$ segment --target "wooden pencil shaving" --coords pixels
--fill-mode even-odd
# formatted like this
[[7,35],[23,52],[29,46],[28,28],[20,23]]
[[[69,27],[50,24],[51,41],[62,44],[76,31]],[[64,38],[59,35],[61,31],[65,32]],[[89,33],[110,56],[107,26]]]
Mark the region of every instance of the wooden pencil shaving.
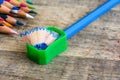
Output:
[[52,43],[57,39],[59,38],[59,34],[57,32],[49,30],[49,29],[42,27],[34,27],[36,28],[29,30],[31,31],[25,31],[24,33],[20,33],[21,38],[27,43],[32,45],[36,48],[42,50],[44,50]]

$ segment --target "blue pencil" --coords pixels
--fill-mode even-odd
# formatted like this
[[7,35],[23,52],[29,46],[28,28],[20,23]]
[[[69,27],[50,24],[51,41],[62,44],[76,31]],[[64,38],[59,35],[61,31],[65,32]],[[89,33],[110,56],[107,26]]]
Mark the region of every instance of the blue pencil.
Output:
[[[102,5],[97,8],[87,15],[81,19],[76,22],[72,25],[63,31],[66,33],[66,39],[68,40],[69,39],[77,33],[82,30],[86,27],[91,23],[103,15],[114,7],[118,4],[120,3],[120,0],[109,0]],[[41,28],[42,31],[42,29],[46,32],[46,30],[44,30],[45,28]],[[42,39],[44,42],[44,40],[45,39],[41,38],[38,40]],[[43,46],[40,46],[44,48],[44,44]],[[44,34],[43,32],[42,36]],[[42,42],[40,41],[39,41],[40,43]],[[57,37],[56,39],[58,39]],[[45,43],[47,43],[46,41]]]
[[[55,26],[49,26],[47,29],[51,31],[49,32],[53,31],[58,34],[57,35],[54,39],[54,36],[53,35],[49,37],[47,37],[48,42],[50,42],[50,45],[47,45],[47,41],[46,40],[42,41],[37,41],[39,42],[35,45],[30,43],[29,42],[28,40],[26,47],[27,45],[27,55],[29,59],[39,64],[45,65],[46,64],[47,64],[58,55],[66,50],[68,46],[67,41],[69,39],[77,33],[86,27],[91,23],[103,15],[114,7],[118,4],[120,3],[120,0],[108,0],[108,1],[104,3],[104,4],[100,6],[84,17],[76,22],[72,25],[66,29],[64,31],[54,27]],[[37,33],[35,34],[39,37],[41,36],[45,38],[44,39],[46,38],[45,35],[46,37],[45,32],[43,28],[42,34],[41,32],[39,35]],[[30,41],[30,42],[34,42],[36,40],[36,37],[32,36],[34,37],[30,36],[33,38],[27,37]],[[21,37],[23,35],[23,36],[22,39],[26,41],[26,35],[25,37],[23,33],[22,35],[21,33]],[[43,38],[37,38],[39,40],[43,40]]]
[[96,9],[94,10],[86,16],[79,20],[75,23],[66,29],[64,30],[67,36],[67,39],[69,39],[77,33],[82,30],[86,27],[91,23],[103,15],[114,7],[120,3],[120,0],[109,0],[102,5]]

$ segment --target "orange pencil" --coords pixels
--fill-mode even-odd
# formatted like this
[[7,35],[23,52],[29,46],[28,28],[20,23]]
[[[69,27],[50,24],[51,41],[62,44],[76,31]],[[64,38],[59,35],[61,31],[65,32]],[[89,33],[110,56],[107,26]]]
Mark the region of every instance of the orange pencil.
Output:
[[14,27],[12,25],[5,21],[4,20],[4,19],[0,17],[0,24],[3,24],[9,27]]
[[18,33],[10,28],[2,24],[0,24],[0,33],[10,34],[14,34],[18,35]]
[[13,25],[22,26],[24,25],[21,21],[17,20],[14,18],[8,15],[4,14],[0,14],[1,17],[6,21]]

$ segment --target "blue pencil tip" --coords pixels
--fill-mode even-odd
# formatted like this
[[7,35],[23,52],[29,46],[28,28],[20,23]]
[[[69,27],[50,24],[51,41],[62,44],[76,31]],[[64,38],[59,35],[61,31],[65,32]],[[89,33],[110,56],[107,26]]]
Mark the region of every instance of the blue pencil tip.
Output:
[[40,43],[42,44],[38,44],[34,46],[36,48],[42,50],[44,50],[49,46],[45,43]]
[[15,6],[11,9],[14,10],[19,10],[19,8]]
[[16,24],[20,26],[21,26],[25,25],[21,22],[17,20]]

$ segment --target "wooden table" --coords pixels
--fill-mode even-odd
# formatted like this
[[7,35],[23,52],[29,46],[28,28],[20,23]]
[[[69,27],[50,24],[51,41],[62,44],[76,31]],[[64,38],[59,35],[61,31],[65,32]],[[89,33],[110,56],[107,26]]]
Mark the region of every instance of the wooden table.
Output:
[[[120,57],[119,59],[120,53],[120,22],[120,5],[119,5],[103,16],[90,25],[85,29],[76,35],[68,41],[69,46],[68,50],[57,57],[48,65],[43,66],[35,64],[35,63],[29,60],[26,56],[26,51],[25,44],[21,39],[19,36],[15,36],[0,34],[0,80],[120,80]],[[66,28],[76,21],[81,18],[89,12],[94,9],[105,1],[106,0],[51,0],[45,0],[41,1],[37,0],[33,0],[36,5],[37,12],[40,14],[36,15],[35,14],[35,19],[31,20],[30,19],[22,20],[25,24],[25,26],[20,28],[16,26],[17,27],[13,28],[19,32],[30,29],[37,26],[47,26],[52,25],[56,26],[61,29],[65,29]]]

